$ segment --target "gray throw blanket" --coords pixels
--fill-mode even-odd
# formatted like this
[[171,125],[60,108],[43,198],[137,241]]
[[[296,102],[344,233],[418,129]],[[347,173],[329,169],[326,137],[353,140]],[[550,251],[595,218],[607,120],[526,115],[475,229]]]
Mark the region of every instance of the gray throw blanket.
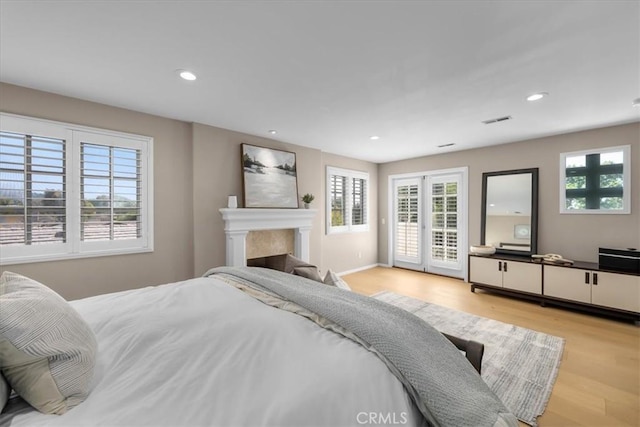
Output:
[[410,313],[372,298],[277,271],[259,268],[220,267],[209,270],[204,277],[218,274],[229,275],[243,280],[256,289],[272,293],[316,313],[350,331],[375,349],[396,368],[391,371],[400,374],[399,379],[405,386],[428,423],[433,426],[471,427],[492,426],[499,427],[518,426],[517,420],[483,381],[471,365],[449,341],[439,332],[422,320]]

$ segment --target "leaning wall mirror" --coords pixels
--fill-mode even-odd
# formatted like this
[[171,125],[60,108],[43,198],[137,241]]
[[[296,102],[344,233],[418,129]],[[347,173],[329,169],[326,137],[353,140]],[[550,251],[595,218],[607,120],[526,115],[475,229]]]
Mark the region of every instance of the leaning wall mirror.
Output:
[[537,253],[538,182],[538,167],[529,169],[523,169],[483,173],[482,192],[481,244],[494,246],[497,253],[501,253],[528,256]]

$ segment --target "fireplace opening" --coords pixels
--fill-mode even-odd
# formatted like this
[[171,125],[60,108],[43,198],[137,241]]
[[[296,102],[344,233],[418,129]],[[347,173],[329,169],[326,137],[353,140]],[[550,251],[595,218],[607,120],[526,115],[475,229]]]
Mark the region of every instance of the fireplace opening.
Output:
[[295,235],[293,229],[283,229],[279,230],[255,230],[248,232],[246,240],[246,254],[247,260],[274,255],[287,254],[293,254],[295,250]]

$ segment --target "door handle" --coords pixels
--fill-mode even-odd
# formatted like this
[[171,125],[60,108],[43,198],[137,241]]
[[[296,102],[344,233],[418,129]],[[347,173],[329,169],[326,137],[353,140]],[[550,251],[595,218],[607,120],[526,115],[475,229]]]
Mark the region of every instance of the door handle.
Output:
[[590,274],[589,272],[585,272],[585,284],[590,284]]
[[593,285],[598,285],[598,275],[597,273],[593,273]]
[[507,262],[504,262],[504,266],[503,271],[506,272],[507,272]]
[[501,271],[502,271],[502,261],[499,261],[498,264],[498,270]]

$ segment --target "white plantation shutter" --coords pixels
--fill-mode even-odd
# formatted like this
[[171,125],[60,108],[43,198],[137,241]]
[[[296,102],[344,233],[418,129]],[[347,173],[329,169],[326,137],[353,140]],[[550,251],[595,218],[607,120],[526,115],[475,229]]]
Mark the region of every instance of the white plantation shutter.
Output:
[[367,202],[366,198],[367,192],[367,180],[360,178],[352,178],[352,218],[351,225],[362,225],[366,224],[366,216]]
[[0,263],[6,264],[153,251],[153,142],[151,138],[2,113],[0,120]]
[[335,175],[331,175],[329,179],[330,181],[330,185],[331,227],[341,227],[346,226],[346,197],[347,179],[345,176]]
[[141,237],[141,183],[140,160],[141,154],[140,150],[85,143],[81,143],[81,241],[98,240],[136,239]]
[[61,139],[1,131],[0,136],[0,246],[17,245],[31,245],[53,243],[64,243],[66,239],[66,192],[65,141]]
[[456,175],[446,176],[430,177],[429,181],[431,189],[430,194],[431,233],[430,240],[430,264],[438,267],[456,269],[460,268],[462,264],[461,257],[461,245],[459,234],[461,216],[459,200],[461,196],[461,178]]
[[369,207],[368,205],[369,177],[368,173],[331,167],[327,167],[327,219],[327,233],[364,231],[368,231],[368,217]]
[[394,226],[395,230],[394,249],[395,253],[394,257],[397,261],[421,264],[421,223],[420,200],[420,179],[409,179],[407,180],[398,180],[395,184],[395,211]]
[[465,277],[466,254],[465,249],[467,241],[465,207],[467,200],[467,168],[451,169],[393,176],[389,178],[390,194],[389,214],[391,222],[389,229],[389,264],[399,267],[456,277]]

